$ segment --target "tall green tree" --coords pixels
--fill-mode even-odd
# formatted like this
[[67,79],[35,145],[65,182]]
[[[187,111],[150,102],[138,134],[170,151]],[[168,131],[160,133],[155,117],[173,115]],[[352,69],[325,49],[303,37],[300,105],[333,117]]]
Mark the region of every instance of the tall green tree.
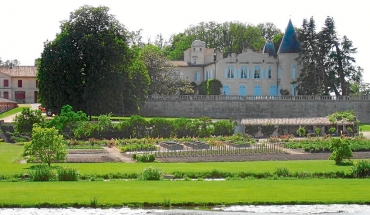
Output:
[[283,33],[276,25],[270,22],[265,22],[267,23],[261,23],[256,26],[260,29],[260,31],[262,36],[266,41],[271,42],[272,42],[275,35],[282,35]]
[[316,32],[315,20],[311,17],[310,21],[304,20],[301,29],[299,29],[299,39],[301,43],[302,51],[299,57],[299,61],[302,66],[302,71],[296,83],[298,83],[298,93],[305,95],[329,95],[331,92],[338,96],[343,95],[350,95],[351,91],[351,80],[358,79],[360,70],[354,66],[355,60],[353,56],[356,52],[356,48],[354,48],[352,42],[345,36],[341,39],[338,38],[335,28],[334,18],[328,17],[326,18],[324,26],[320,32]]
[[62,106],[69,104],[77,110],[81,110],[90,115],[106,114],[111,112],[115,114],[120,114],[124,112],[124,98],[125,80],[129,79],[129,68],[133,60],[133,55],[127,43],[127,30],[113,15],[109,14],[109,8],[102,6],[97,7],[87,6],[83,6],[71,14],[68,20],[62,22],[61,27],[61,31],[57,36],[55,40],[45,43],[38,70],[39,90],[40,102],[48,108],[60,110]]

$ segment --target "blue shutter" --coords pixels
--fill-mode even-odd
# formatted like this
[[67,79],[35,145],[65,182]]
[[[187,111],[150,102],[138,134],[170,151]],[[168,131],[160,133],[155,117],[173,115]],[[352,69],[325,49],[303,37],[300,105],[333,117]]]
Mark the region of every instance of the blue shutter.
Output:
[[246,68],[247,77],[249,80],[250,75],[249,72],[250,72],[248,68]]
[[241,78],[241,69],[237,69],[237,78]]
[[296,67],[294,64],[292,67],[292,78],[295,79],[296,77]]
[[260,69],[260,79],[263,79],[263,75],[264,71],[263,69]]
[[281,79],[282,77],[282,69],[279,65],[278,70],[278,78]]
[[251,75],[252,77],[250,78],[254,79],[254,69],[251,70]]

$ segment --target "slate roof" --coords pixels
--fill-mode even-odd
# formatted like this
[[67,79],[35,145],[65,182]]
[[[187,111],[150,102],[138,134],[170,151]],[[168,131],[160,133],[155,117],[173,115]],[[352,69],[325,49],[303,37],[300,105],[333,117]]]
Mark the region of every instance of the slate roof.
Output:
[[301,52],[301,48],[300,43],[297,38],[297,36],[291,21],[290,19],[287,27],[283,38],[279,48],[278,53],[299,53]]
[[12,67],[4,66],[0,66],[0,72],[7,75],[11,77],[36,77],[37,73],[37,66],[17,66],[10,68]]
[[[270,123],[274,125],[332,125],[333,123],[329,121],[330,120],[326,117],[312,117],[308,118],[268,118],[248,119],[242,119],[241,121],[241,125],[247,125],[249,124],[254,125],[263,125],[269,123]],[[344,121],[338,121],[337,124],[352,125],[353,123],[354,122]]]
[[270,57],[271,56],[276,57],[277,55],[275,49],[275,47],[273,43],[266,43],[263,50],[263,53],[268,53]]

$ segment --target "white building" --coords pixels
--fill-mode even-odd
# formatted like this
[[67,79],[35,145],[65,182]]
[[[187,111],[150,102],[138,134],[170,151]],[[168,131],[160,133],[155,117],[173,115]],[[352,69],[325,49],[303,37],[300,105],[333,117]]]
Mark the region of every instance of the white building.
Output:
[[206,48],[205,42],[198,40],[193,41],[191,48],[184,51],[184,61],[174,61],[174,63],[180,70],[183,78],[191,82],[199,84],[203,81],[213,78],[219,80],[223,85],[222,92],[227,95],[254,96],[270,96],[280,95],[280,89],[288,90],[290,95],[296,95],[295,85],[291,83],[299,76],[301,70],[296,59],[298,58],[301,48],[291,21],[290,19],[277,55],[273,43],[266,43],[266,44],[261,54],[250,50],[239,54],[234,53],[223,59],[223,53],[212,48]]

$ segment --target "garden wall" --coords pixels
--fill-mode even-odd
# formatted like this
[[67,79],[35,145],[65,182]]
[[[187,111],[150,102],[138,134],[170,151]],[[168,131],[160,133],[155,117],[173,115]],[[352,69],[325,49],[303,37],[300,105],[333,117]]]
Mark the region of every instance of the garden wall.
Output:
[[370,100],[366,99],[362,100],[323,100],[315,99],[311,100],[305,99],[301,100],[287,99],[250,99],[246,100],[238,99],[202,99],[198,97],[197,99],[182,98],[178,99],[161,97],[161,99],[148,99],[145,104],[141,109],[141,116],[147,116],[170,117],[195,117],[208,116],[212,118],[226,119],[229,118],[237,119],[246,118],[282,118],[305,117],[324,117],[336,111],[353,110],[355,114],[361,123],[370,123]]

